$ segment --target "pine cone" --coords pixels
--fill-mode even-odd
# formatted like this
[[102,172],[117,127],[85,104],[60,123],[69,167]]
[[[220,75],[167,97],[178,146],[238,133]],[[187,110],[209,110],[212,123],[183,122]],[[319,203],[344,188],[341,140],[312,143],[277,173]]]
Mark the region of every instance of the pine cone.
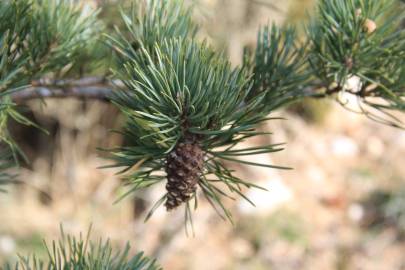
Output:
[[198,181],[199,181],[203,168],[204,160],[204,153],[197,143],[179,143],[171,153],[167,156],[166,171],[168,181],[166,185],[166,189],[168,193],[165,205],[167,210],[169,211],[188,201],[193,195],[196,190]]

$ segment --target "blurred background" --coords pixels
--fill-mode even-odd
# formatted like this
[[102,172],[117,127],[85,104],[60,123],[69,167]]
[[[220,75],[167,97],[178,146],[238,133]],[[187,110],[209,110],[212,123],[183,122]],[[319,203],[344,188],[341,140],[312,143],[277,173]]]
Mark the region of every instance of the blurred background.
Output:
[[[260,129],[273,132],[272,136],[245,142],[251,145],[266,142],[288,142],[286,150],[268,155],[254,156],[249,159],[295,168],[289,171],[228,165],[235,168],[241,177],[265,187],[270,191],[251,190],[246,192],[257,206],[253,207],[242,201],[226,201],[234,216],[234,226],[222,220],[202,197],[194,217],[195,237],[186,237],[184,230],[184,213],[182,209],[169,214],[160,208],[147,223],[142,222],[148,210],[164,191],[163,186],[145,190],[114,205],[115,200],[126,190],[114,169],[97,169],[110,163],[96,148],[122,144],[122,137],[108,130],[120,128],[124,120],[113,106],[102,101],[48,100],[46,105],[38,101],[29,101],[25,114],[49,131],[49,136],[36,129],[11,123],[12,132],[31,162],[19,170],[18,184],[8,187],[8,193],[0,194],[0,262],[16,259],[16,254],[27,255],[33,252],[45,256],[42,239],[49,241],[58,237],[60,223],[65,231],[76,235],[87,230],[92,223],[92,239],[109,237],[115,246],[120,247],[129,241],[134,253],[140,250],[157,259],[165,269],[246,269],[250,270],[273,269],[342,269],[388,270],[405,269],[405,131],[372,122],[363,116],[351,113],[333,102],[308,100],[273,114],[288,119],[268,121]],[[287,22],[302,25],[305,15],[310,14],[316,1],[310,0],[209,0],[190,0],[195,7],[195,19],[201,26],[200,36],[208,39],[216,47],[226,53],[235,65],[241,64],[243,46],[254,46],[259,26],[272,22],[283,24]],[[86,0],[86,5],[102,9],[100,16],[107,24],[108,28],[120,23],[117,5],[128,6],[127,1],[100,0]],[[87,72],[97,74],[108,69],[108,63],[100,67],[88,67]]]

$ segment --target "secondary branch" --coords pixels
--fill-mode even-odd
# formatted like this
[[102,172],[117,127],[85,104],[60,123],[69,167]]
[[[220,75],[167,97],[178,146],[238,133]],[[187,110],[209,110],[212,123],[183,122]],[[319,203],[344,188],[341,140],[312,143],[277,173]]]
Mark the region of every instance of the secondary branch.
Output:
[[[22,103],[29,100],[36,99],[61,98],[95,99],[96,100],[108,101],[108,97],[111,96],[114,91],[112,85],[104,78],[90,77],[88,78],[82,78],[78,80],[55,80],[43,79],[32,82],[32,86],[26,88],[19,91],[14,92],[10,95],[13,102],[18,103]],[[120,82],[112,82],[116,85],[120,85]]]
[[71,98],[94,99],[99,100],[108,101],[108,97],[114,92],[111,88],[98,86],[89,86],[81,87],[75,86],[77,87],[59,88],[37,87],[31,87],[15,92],[10,95],[12,100],[16,103],[22,103],[22,102],[34,99],[57,98]]

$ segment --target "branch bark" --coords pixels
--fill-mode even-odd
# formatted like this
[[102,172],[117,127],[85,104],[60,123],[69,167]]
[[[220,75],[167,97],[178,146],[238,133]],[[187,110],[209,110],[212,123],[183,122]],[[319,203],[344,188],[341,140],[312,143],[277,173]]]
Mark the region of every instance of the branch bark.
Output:
[[105,101],[108,101],[108,97],[114,92],[111,88],[98,86],[87,86],[85,87],[73,87],[59,88],[37,87],[31,87],[15,92],[10,95],[13,102],[18,103],[22,103],[26,101],[34,99],[57,98],[70,98],[93,99]]
[[[10,95],[13,102],[18,103],[22,103],[29,100],[36,99],[59,98],[68,98],[91,99],[105,101],[109,101],[108,97],[111,96],[114,91],[112,85],[104,78],[91,77],[87,78],[83,78],[76,80],[55,80],[43,79],[32,82],[32,86],[15,92]],[[112,82],[116,85],[120,85],[120,82]]]

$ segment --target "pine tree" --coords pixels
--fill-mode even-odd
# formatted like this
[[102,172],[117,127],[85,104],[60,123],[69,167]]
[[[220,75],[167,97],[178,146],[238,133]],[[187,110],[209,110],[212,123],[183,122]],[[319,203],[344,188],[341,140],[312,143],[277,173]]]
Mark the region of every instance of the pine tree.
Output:
[[[224,162],[235,162],[255,166],[284,169],[288,168],[271,164],[259,164],[248,161],[244,157],[283,150],[283,144],[273,144],[241,149],[239,144],[246,139],[270,134],[256,130],[260,123],[273,120],[272,112],[304,98],[334,98],[345,107],[344,93],[358,98],[359,112],[376,121],[399,128],[405,127],[391,112],[405,112],[405,32],[401,26],[405,12],[404,5],[399,0],[320,0],[315,15],[305,27],[303,36],[292,26],[263,26],[258,33],[257,44],[254,50],[245,49],[242,67],[233,67],[226,57],[196,35],[199,27],[192,21],[192,11],[180,0],[154,0],[134,2],[131,14],[122,11],[123,28],[111,33],[97,17],[97,12],[84,12],[73,0],[8,0],[0,3],[0,183],[10,181],[6,169],[23,155],[6,129],[9,117],[25,125],[35,125],[20,113],[18,103],[26,99],[71,96],[110,100],[127,117],[122,133],[126,138],[126,145],[106,150],[115,162],[113,166],[123,168],[121,173],[130,186],[128,194],[162,182],[166,187],[166,192],[152,208],[147,217],[151,216],[156,208],[164,204],[168,211],[184,205],[186,220],[191,221],[192,208],[196,209],[199,192],[222,217],[231,219],[231,214],[222,203],[222,198],[240,196],[253,204],[243,193],[244,188],[261,188],[253,183],[236,177]],[[86,55],[86,51],[102,42],[107,45],[107,51],[114,53],[110,77],[94,78],[66,79],[66,75]]]

